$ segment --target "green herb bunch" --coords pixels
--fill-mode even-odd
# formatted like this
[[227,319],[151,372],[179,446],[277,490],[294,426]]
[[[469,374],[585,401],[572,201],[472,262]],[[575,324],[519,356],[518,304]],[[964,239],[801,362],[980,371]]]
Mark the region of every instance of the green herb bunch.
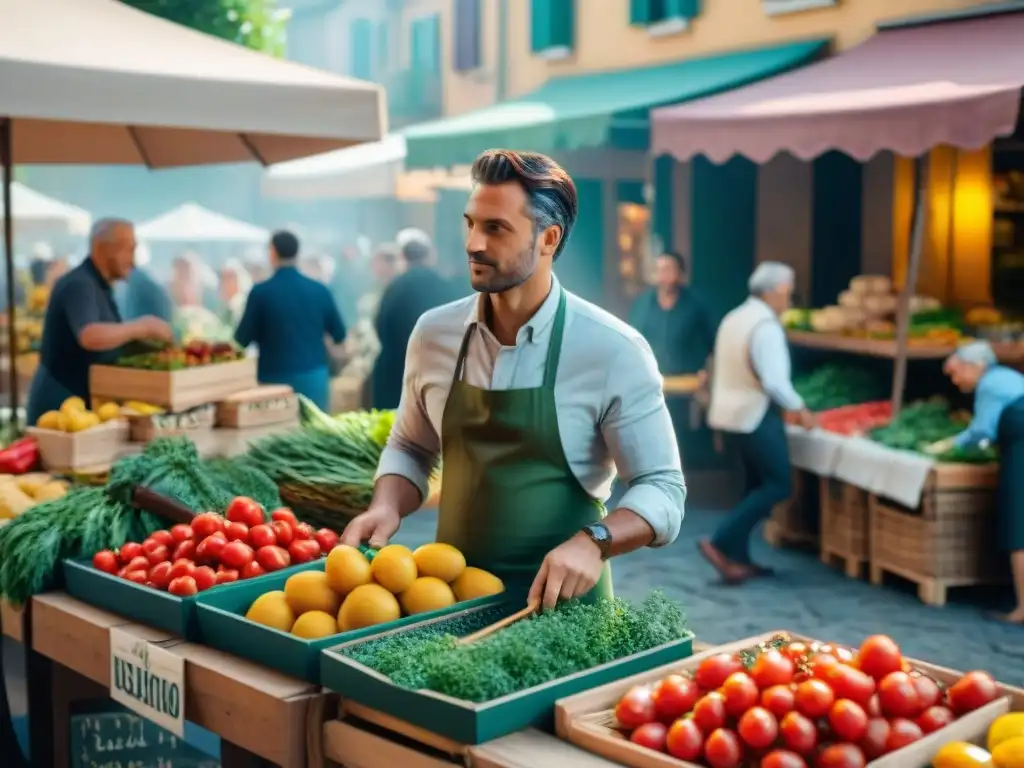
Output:
[[686,636],[686,621],[680,606],[656,591],[637,607],[620,599],[599,601],[591,605],[574,600],[530,619],[523,620],[479,642],[460,647],[456,639],[502,618],[497,609],[473,613],[470,621],[458,618],[355,645],[344,651],[350,658],[391,678],[394,683],[410,689],[428,689],[466,701],[485,702],[663,645]]
[[811,372],[794,378],[794,387],[809,409],[816,412],[828,410],[845,406],[887,399],[886,384],[874,373],[859,366],[847,364],[829,363],[816,368]]

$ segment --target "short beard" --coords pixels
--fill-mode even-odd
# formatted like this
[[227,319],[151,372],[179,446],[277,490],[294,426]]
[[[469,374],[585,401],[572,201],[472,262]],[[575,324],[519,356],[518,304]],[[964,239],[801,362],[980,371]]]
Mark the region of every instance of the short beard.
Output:
[[532,245],[519,254],[516,260],[511,272],[500,272],[496,269],[493,277],[482,285],[471,282],[473,288],[478,292],[492,294],[498,294],[506,292],[521,285],[531,277],[536,270],[539,259],[538,250]]

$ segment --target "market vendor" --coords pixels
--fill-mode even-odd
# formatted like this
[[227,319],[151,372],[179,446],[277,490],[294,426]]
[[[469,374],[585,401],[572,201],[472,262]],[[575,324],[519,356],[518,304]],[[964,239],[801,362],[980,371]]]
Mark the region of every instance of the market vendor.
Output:
[[27,412],[28,422],[34,424],[43,413],[57,409],[68,397],[77,396],[89,403],[89,367],[94,364],[108,362],[116,357],[120,348],[133,341],[148,340],[171,342],[173,337],[170,325],[160,318],[148,315],[123,323],[114,299],[112,285],[117,281],[126,279],[133,269],[136,244],[133,224],[125,220],[106,218],[96,222],[91,229],[89,256],[55,283],[46,312],[40,351],[40,364],[30,389]]
[[969,426],[948,444],[941,443],[930,446],[929,453],[943,453],[951,447],[966,448],[995,444],[999,449],[1000,463],[996,489],[997,518],[998,524],[997,540],[1009,553],[1017,605],[1010,613],[999,616],[1003,621],[1024,625],[1024,374],[1010,368],[998,365],[996,355],[988,343],[978,341],[961,347],[944,363],[944,370],[956,386],[965,393],[974,392],[974,414]]
[[[508,589],[550,607],[559,599],[612,595],[609,558],[643,547],[670,544],[679,532],[686,491],[671,423],[662,392],[662,379],[650,347],[636,330],[565,290],[551,272],[577,218],[576,186],[564,170],[545,155],[494,149],[479,156],[472,167],[473,189],[464,214],[471,285],[479,294],[427,311],[416,325],[409,343],[399,413],[381,459],[372,504],[345,529],[342,541],[382,546],[398,529],[403,517],[417,511],[426,495],[429,475],[441,459],[443,476],[437,539],[462,549],[467,561],[498,573]],[[629,487],[616,508],[606,515],[604,505],[616,470]]]
[[732,451],[739,457],[743,469],[746,494],[710,538],[700,541],[700,551],[728,584],[739,584],[750,578],[770,574],[770,570],[753,562],[748,549],[752,530],[769,516],[773,506],[789,498],[791,491],[791,467],[782,411],[795,412],[801,425],[810,430],[816,422],[792,384],[788,342],[778,317],[789,308],[795,280],[793,268],[778,262],[762,262],[748,280],[749,299],[726,315],[717,332],[711,370],[711,388],[708,424],[724,433]]

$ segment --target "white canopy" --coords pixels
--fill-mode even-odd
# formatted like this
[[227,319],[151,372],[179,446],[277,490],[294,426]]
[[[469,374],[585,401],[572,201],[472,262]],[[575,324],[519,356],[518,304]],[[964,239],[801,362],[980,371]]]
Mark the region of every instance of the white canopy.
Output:
[[186,203],[140,225],[136,229],[137,240],[148,242],[169,242],[192,243],[224,242],[243,243],[265,243],[269,240],[270,232],[260,227],[208,210],[194,203]]
[[393,195],[398,177],[403,173],[406,149],[404,136],[392,134],[379,141],[275,165],[265,171],[262,186],[263,193],[272,197],[379,197]]
[[[90,213],[84,209],[46,196],[18,182],[11,182],[11,204],[14,223],[19,235],[33,235],[42,233],[84,235],[88,233],[92,220]],[[0,222],[3,222],[3,208],[0,204]],[[0,189],[0,200],[4,193]]]
[[0,0],[0,118],[10,118],[13,126],[13,156],[16,163],[144,164],[154,168],[256,160],[268,165],[381,138],[386,123],[381,87],[267,56],[141,12],[117,0]]

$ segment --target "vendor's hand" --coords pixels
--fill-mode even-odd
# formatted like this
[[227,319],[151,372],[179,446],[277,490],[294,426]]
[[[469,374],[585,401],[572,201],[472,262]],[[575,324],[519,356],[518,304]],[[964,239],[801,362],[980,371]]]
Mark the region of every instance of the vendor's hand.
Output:
[[545,557],[529,593],[528,602],[541,603],[544,609],[553,609],[559,600],[566,600],[587,594],[597,583],[602,573],[604,565],[600,550],[596,543],[584,533],[580,532],[554,549]]
[[172,343],[174,339],[173,331],[170,325],[159,317],[148,315],[133,321],[135,339],[148,339]]
[[798,413],[798,419],[800,426],[809,431],[813,430],[817,425],[817,420],[814,414],[809,410],[805,408]]
[[356,547],[365,542],[375,549],[379,549],[387,545],[391,537],[398,531],[401,521],[401,517],[397,511],[382,505],[371,508],[351,520],[345,528],[338,543]]

